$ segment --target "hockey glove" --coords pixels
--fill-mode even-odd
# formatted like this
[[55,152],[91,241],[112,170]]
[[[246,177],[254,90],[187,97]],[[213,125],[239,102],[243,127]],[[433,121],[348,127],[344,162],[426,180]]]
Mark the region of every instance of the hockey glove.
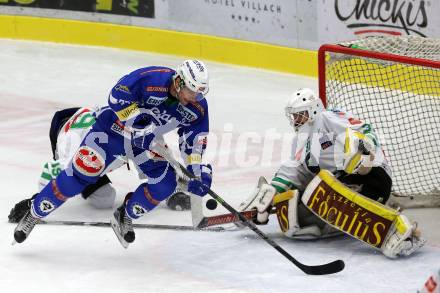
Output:
[[132,141],[132,145],[138,148],[144,149],[146,150],[150,149],[151,145],[152,142],[155,136],[155,131],[156,127],[152,122],[149,126],[143,129],[133,129],[133,131],[131,134]]
[[264,225],[268,223],[269,219],[269,211],[271,207],[273,199],[276,193],[276,189],[272,185],[268,184],[264,177],[260,177],[257,188],[253,192],[250,197],[240,204],[239,211],[253,210],[257,210],[257,214],[253,221],[256,224],[260,225]]
[[189,165],[186,169],[197,177],[189,180],[188,185],[188,190],[189,192],[202,197],[206,195],[211,187],[212,179],[212,166],[209,164],[205,165]]
[[[345,143],[345,150],[344,171],[349,174],[355,174],[364,175],[368,174],[371,170],[375,156],[375,145],[372,139],[367,136],[357,132],[347,130],[347,137]],[[354,147],[357,142],[357,148]]]

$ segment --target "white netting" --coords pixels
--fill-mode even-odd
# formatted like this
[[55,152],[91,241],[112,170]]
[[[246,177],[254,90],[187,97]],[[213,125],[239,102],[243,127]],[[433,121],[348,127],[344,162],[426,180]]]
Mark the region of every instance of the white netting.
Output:
[[326,99],[328,107],[336,107],[346,109],[366,121],[370,122],[382,137],[383,147],[393,169],[393,194],[415,199],[415,205],[440,205],[440,177],[438,173],[440,169],[440,40],[411,37],[371,37],[341,44],[364,52],[372,51],[429,60],[438,62],[438,68],[428,66],[422,62],[416,65],[387,60],[381,60],[370,56],[366,58],[343,53],[327,53],[325,72]]

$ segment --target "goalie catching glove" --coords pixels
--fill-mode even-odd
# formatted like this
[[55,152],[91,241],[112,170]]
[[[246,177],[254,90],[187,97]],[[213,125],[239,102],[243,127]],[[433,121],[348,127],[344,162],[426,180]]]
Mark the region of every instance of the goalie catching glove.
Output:
[[258,212],[256,216],[252,221],[256,224],[260,224],[260,225],[268,223],[269,211],[271,208],[273,199],[277,191],[274,187],[267,183],[266,179],[260,176],[257,188],[253,192],[249,198],[239,205],[239,212],[251,210],[257,210]]

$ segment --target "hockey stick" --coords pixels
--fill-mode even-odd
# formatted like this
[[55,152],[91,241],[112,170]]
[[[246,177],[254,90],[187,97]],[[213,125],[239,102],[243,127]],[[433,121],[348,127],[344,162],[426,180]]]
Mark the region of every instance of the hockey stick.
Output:
[[[218,232],[222,232],[227,230],[220,227],[213,227],[209,228],[205,225],[199,225],[198,227],[179,225],[170,225],[154,224],[150,224],[134,223],[133,226],[134,228],[155,229],[175,230],[188,231],[197,231]],[[52,225],[57,225],[78,226],[103,227],[111,227],[111,222],[85,221],[58,220],[51,220],[49,221],[41,221],[37,224]]]
[[[264,233],[256,227],[254,223],[250,221],[243,215],[237,211],[220,197],[220,196],[210,189],[209,188],[208,194],[212,197],[225,208],[235,217],[241,220],[241,222],[253,231],[286,258],[306,274],[313,275],[323,275],[336,273],[342,271],[346,264],[341,260],[337,260],[326,264],[312,266],[303,264],[297,260]],[[183,166],[177,161],[160,145],[156,144],[156,149],[160,148],[157,152],[161,155],[171,164],[178,174],[182,174],[188,178],[195,179],[195,176],[192,174]]]

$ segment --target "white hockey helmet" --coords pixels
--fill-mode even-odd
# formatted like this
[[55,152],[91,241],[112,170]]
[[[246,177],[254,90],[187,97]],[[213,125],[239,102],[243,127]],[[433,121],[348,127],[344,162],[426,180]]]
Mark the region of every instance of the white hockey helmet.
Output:
[[180,77],[183,84],[185,86],[190,90],[196,93],[199,93],[203,95],[207,94],[209,90],[209,77],[207,68],[203,62],[198,60],[186,60],[176,68],[176,73],[177,73],[175,77]]
[[312,123],[315,119],[324,109],[323,103],[320,98],[316,96],[312,90],[307,88],[303,88],[293,93],[291,98],[288,102],[285,108],[285,113],[290,123],[294,128],[297,132],[303,124],[304,125],[307,123]]

